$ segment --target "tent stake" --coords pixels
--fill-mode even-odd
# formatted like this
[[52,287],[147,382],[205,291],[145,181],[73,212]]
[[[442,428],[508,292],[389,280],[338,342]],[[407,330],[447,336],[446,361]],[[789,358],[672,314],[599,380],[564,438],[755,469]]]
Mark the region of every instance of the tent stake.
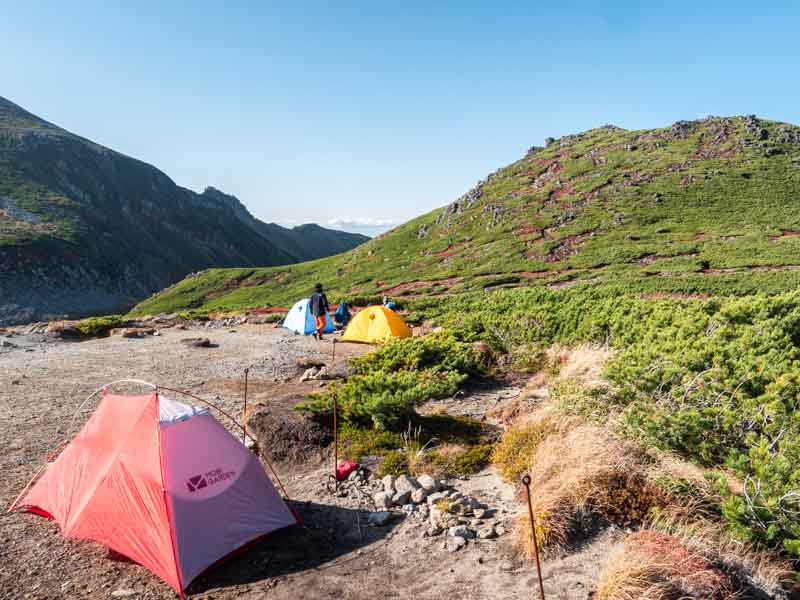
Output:
[[247,407],[248,381],[249,367],[244,369],[244,403],[242,417],[242,423],[243,427],[242,436],[242,443],[244,444],[246,440],[245,429],[246,431]]
[[526,489],[527,502],[532,536],[534,548],[538,580],[541,600],[545,600],[545,594],[543,584],[539,554],[538,542],[535,527],[530,488],[531,482],[531,476],[527,474],[522,477],[522,482]]
[[333,394],[333,424],[334,446],[334,458],[333,473],[335,484],[335,489],[338,489],[338,479],[337,475],[338,461],[338,442],[337,419],[337,405],[336,394]]

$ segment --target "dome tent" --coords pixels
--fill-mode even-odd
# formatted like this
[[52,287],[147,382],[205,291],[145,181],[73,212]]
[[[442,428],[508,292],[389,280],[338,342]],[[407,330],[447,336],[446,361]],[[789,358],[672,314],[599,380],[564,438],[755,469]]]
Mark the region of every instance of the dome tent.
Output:
[[64,537],[96,541],[135,561],[159,576],[182,596],[189,583],[213,565],[252,542],[276,530],[298,522],[269,479],[257,457],[206,410],[172,400],[155,391],[149,395],[133,396],[104,395],[94,414],[24,495],[13,505],[57,521]]
[[[302,299],[294,304],[287,314],[283,322],[283,327],[302,335],[310,335],[316,331],[316,324],[314,315],[311,312],[309,305],[309,299]],[[335,331],[335,327],[329,315],[326,315],[326,325],[323,333],[331,333]]]
[[352,319],[343,336],[342,341],[370,343],[382,343],[393,337],[398,338],[412,337],[412,333],[401,317],[393,311],[383,306],[370,306],[358,312]]

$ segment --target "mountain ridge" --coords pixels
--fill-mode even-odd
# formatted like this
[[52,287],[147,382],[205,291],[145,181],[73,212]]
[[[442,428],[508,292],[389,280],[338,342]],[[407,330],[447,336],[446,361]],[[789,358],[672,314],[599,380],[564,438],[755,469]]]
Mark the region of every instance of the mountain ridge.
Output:
[[6,99],[0,97],[0,325],[64,315],[79,315],[124,310],[156,291],[174,283],[186,275],[209,267],[272,266],[312,259],[347,250],[369,239],[364,236],[320,228],[295,231],[257,220],[237,198],[210,187],[199,194],[178,185],[162,171],[138,159],[129,157],[53,125]]
[[495,171],[453,202],[414,219],[341,256],[283,268],[261,269],[244,275],[236,270],[216,271],[177,284],[169,293],[157,295],[136,307],[136,313],[181,309],[238,309],[260,304],[282,305],[303,294],[313,280],[326,283],[334,296],[354,298],[384,294],[411,297],[447,294],[515,286],[540,285],[556,288],[580,285],[617,288],[638,293],[702,294],[711,292],[729,294],[787,289],[800,283],[800,204],[800,127],[762,119],[751,115],[680,121],[664,128],[630,131],[609,125],[547,141],[544,146],[533,146],[522,158]]

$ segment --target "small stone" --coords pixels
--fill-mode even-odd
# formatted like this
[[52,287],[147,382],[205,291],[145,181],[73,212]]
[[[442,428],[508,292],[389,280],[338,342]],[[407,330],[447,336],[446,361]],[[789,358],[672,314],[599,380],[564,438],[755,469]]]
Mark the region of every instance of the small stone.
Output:
[[505,527],[502,525],[498,525],[494,527],[495,531],[498,536],[506,534],[505,533]]
[[434,478],[427,474],[423,474],[416,480],[424,491],[428,493],[432,493],[437,492],[439,488],[439,484]]
[[466,546],[467,542],[465,538],[459,537],[455,537],[448,539],[445,546],[447,550],[451,552],[455,552]]
[[486,516],[487,510],[482,508],[477,508],[473,510],[474,517],[477,519],[482,519]]
[[416,508],[414,504],[408,503],[410,504],[406,504],[401,507],[403,511],[409,514],[410,514],[414,513]]
[[407,475],[401,475],[397,477],[394,483],[394,488],[396,492],[404,492],[408,490],[409,494],[420,486],[415,479]]
[[423,488],[419,488],[412,491],[410,498],[411,498],[411,502],[415,504],[419,504],[424,502],[427,495],[427,491]]
[[509,561],[504,561],[499,566],[500,570],[506,572],[513,571],[515,568],[513,563]]
[[392,504],[401,506],[407,503],[411,495],[411,491],[407,491],[399,492],[401,491],[396,492],[392,498]]
[[378,511],[370,514],[368,519],[369,523],[375,526],[385,526],[390,521],[391,517],[391,513],[387,511]]
[[389,508],[392,504],[392,496],[385,492],[378,492],[373,496],[373,500],[377,508],[382,509]]
[[437,493],[430,494],[427,498],[427,503],[430,505],[434,505],[441,500],[445,499],[446,496],[441,492],[435,492]]
[[472,539],[474,536],[474,532],[464,525],[457,525],[459,526],[451,527],[448,531],[448,535],[451,537],[458,537],[466,539]]
[[395,491],[395,477],[392,475],[387,475],[382,478],[382,482],[385,492],[391,495],[393,495]]
[[430,525],[427,529],[426,528],[425,535],[429,537],[434,537],[439,535],[443,532],[442,528],[434,525]]
[[477,534],[478,539],[492,539],[498,536],[496,532],[495,527],[487,527],[485,528],[478,529]]
[[111,593],[112,598],[132,598],[138,595],[138,591],[127,589],[118,589]]

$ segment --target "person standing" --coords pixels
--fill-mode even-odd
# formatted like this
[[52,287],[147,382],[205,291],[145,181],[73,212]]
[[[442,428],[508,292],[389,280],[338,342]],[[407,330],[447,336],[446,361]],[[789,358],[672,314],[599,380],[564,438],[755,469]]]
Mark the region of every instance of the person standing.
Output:
[[316,330],[315,337],[319,340],[323,340],[323,335],[327,321],[327,317],[329,309],[329,305],[321,283],[315,284],[315,290],[311,297],[309,302],[310,306],[310,310],[316,321]]

